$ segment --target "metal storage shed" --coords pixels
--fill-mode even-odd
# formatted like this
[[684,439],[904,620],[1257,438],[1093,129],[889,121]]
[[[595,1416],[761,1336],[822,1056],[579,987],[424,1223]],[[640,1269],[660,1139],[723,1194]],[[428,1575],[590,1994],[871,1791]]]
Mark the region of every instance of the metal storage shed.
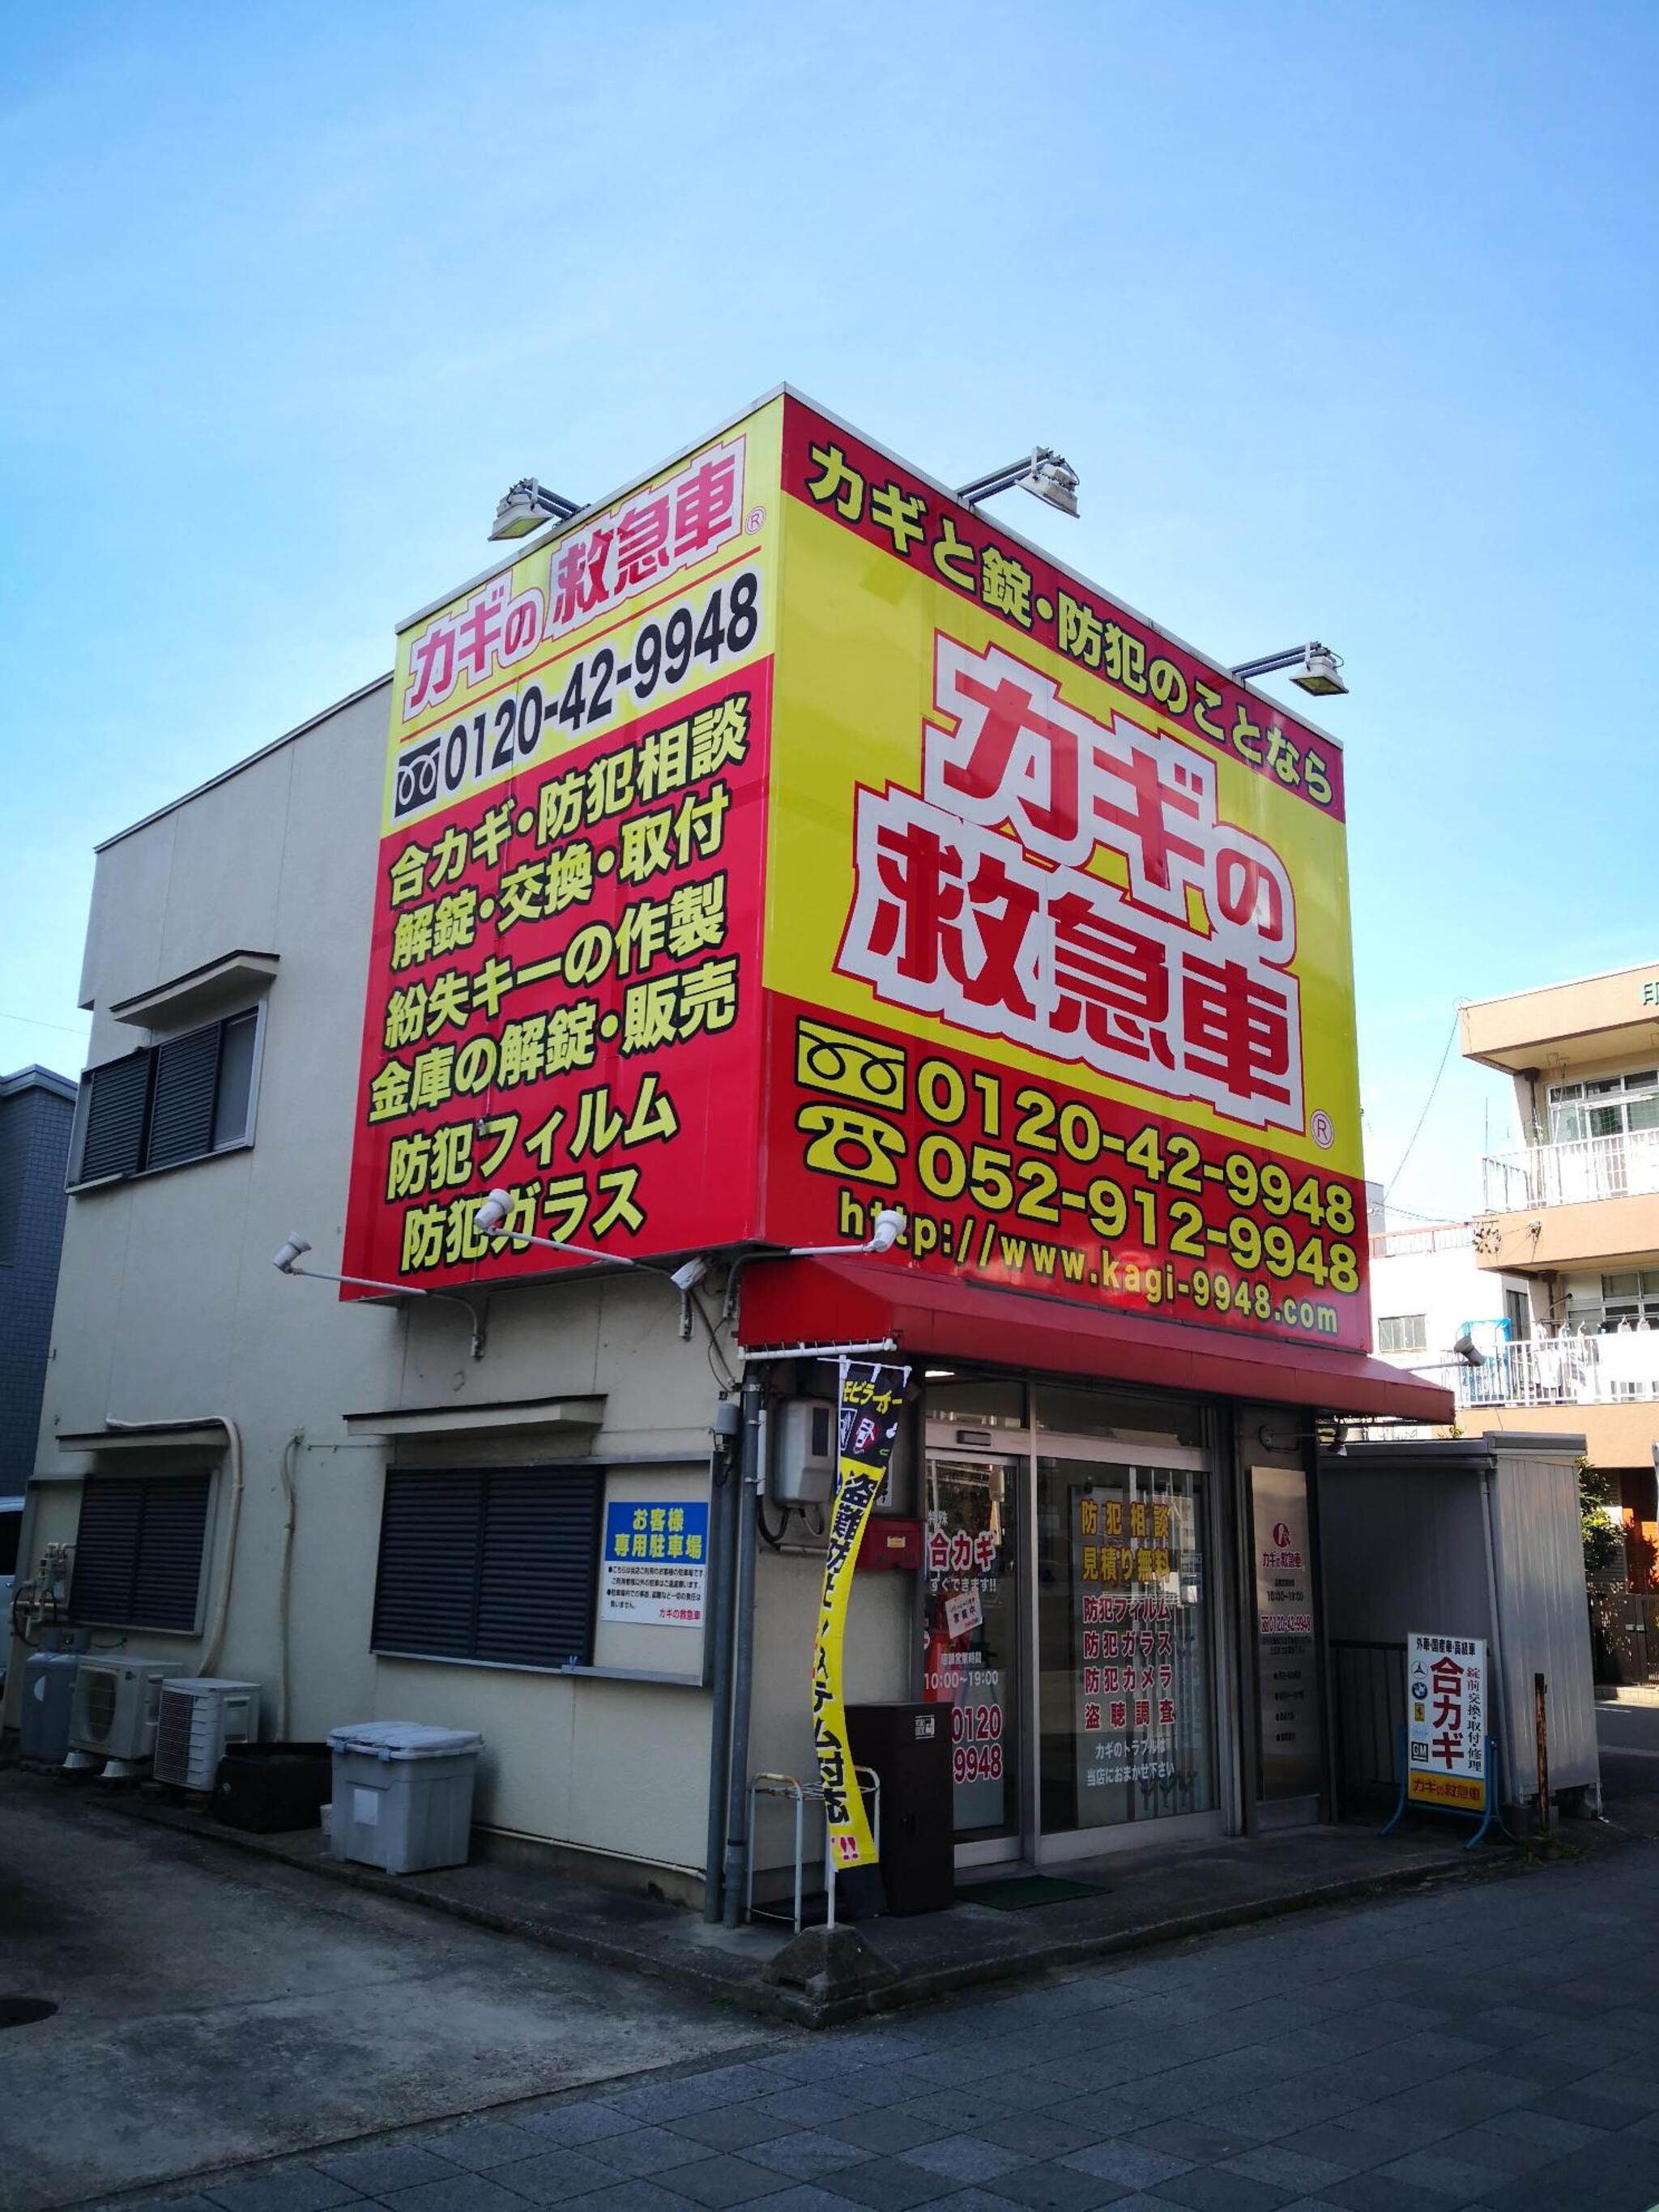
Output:
[[1358,1443],[1319,1462],[1319,1516],[1339,1776],[1347,1796],[1397,1780],[1395,1733],[1404,1717],[1404,1647],[1409,1633],[1444,1632],[1487,1640],[1502,1802],[1523,1808],[1537,1793],[1534,1675],[1547,1681],[1547,1752],[1551,1798],[1581,1791],[1600,1802],[1593,1675],[1577,1480],[1583,1437],[1490,1432],[1478,1438]]

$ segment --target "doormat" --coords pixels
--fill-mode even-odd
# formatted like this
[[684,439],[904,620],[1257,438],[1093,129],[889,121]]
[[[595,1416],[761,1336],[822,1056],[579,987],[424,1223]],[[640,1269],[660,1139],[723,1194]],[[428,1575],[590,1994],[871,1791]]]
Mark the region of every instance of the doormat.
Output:
[[1108,1885],[1036,1875],[981,1882],[959,1887],[956,1895],[957,1903],[980,1905],[999,1911],[1018,1911],[1107,1893]]

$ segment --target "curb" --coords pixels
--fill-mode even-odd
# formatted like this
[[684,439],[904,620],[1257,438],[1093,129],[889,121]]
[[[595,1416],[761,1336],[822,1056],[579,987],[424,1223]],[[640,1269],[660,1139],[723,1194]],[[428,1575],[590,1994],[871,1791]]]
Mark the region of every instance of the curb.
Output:
[[222,1827],[193,1813],[129,1798],[99,1802],[136,1820],[396,1900],[411,1903],[470,1924],[515,1936],[605,1966],[667,1982],[775,2021],[817,2031],[996,1984],[1038,1980],[1088,1962],[1399,1892],[1454,1876],[1480,1881],[1521,1870],[1509,1856],[1474,1865],[1459,1851],[1434,1860],[1329,1882],[1274,1899],[1223,1906],[1121,1929],[1054,1941],[1039,1952],[947,1965],[904,1974],[891,1986],[819,2003],[794,1990],[767,1984],[754,1975],[726,1975],[705,1968],[696,1960],[629,1948],[580,1929],[562,1928],[420,1887],[417,1877],[388,1875],[380,1870],[330,1858],[294,1858],[256,1835]]

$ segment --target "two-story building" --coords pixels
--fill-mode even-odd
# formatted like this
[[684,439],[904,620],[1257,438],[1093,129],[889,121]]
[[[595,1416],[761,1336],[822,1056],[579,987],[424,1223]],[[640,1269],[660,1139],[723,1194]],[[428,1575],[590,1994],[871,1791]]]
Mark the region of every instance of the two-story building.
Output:
[[[901,1444],[853,1590],[846,1695],[948,1710],[958,1863],[1059,1860],[1321,1817],[1332,1802],[1317,1547],[1317,1449],[1343,1416],[1447,1417],[1447,1391],[1370,1358],[1339,747],[1314,727],[787,392],[592,509],[534,536],[403,629],[397,669],[100,848],[82,981],[94,1026],[26,1549],[73,1547],[70,1616],[132,1653],[260,1682],[270,1735],[391,1716],[481,1729],[480,1826],[583,1869],[736,1911],[752,1774],[817,1781],[811,1692],[842,1358],[872,1356],[909,1370]],[[763,1838],[763,1864],[787,1857],[787,1820]]]

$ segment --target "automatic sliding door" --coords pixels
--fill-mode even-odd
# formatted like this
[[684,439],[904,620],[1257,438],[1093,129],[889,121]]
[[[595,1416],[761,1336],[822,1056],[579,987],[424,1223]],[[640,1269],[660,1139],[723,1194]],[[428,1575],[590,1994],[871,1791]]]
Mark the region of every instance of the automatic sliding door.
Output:
[[1206,1588],[1204,1477],[1196,1471],[1042,1457],[1037,1458],[1040,1825],[1045,1837],[1212,1812],[1217,1803],[1212,1674]]

